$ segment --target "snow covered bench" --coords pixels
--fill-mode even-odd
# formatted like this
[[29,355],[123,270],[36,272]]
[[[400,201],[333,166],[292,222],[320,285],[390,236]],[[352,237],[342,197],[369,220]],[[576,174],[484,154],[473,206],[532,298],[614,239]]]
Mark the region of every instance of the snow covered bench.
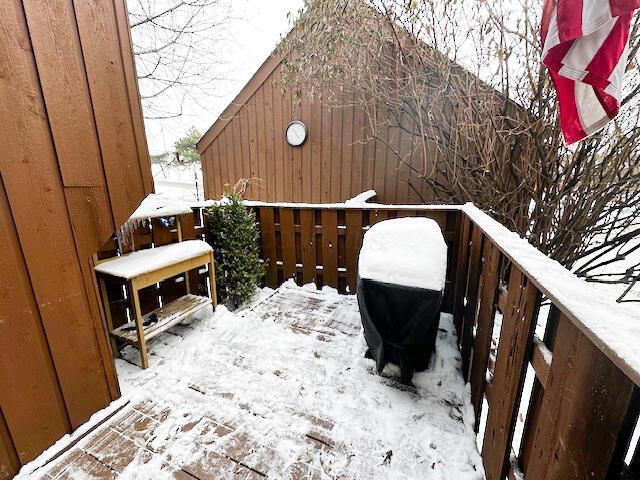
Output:
[[365,234],[359,258],[357,294],[364,331],[370,354],[376,362],[377,371],[381,372],[388,361],[400,365],[402,383],[409,383],[414,370],[422,370],[427,367],[430,356],[434,349],[438,326],[440,309],[445,283],[447,260],[447,247],[439,226],[434,220],[419,217],[415,218],[409,217],[384,221],[376,224]]
[[[199,240],[188,240],[177,243],[133,252],[102,262],[94,268],[98,276],[106,316],[111,335],[137,347],[140,351],[142,368],[148,368],[148,359],[146,342],[183,320],[187,316],[215,302],[216,295],[215,290],[214,262],[212,248],[206,242]],[[141,312],[139,293],[141,289],[207,264],[211,287],[211,298],[190,294],[188,275],[185,274],[186,294],[143,316]],[[135,329],[126,324],[113,330],[105,281],[110,278],[128,282],[134,317]]]

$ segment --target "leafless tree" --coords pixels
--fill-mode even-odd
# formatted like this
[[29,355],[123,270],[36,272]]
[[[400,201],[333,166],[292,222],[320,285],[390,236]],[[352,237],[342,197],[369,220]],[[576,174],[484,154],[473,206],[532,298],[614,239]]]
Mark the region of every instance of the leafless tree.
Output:
[[[380,141],[376,134],[384,124],[411,134],[417,163],[397,154],[398,168],[411,168],[413,177],[428,185],[436,201],[457,203],[471,201],[526,238],[538,248],[588,280],[606,282],[632,282],[640,276],[640,264],[629,265],[628,257],[640,248],[640,169],[638,162],[640,139],[640,79],[636,57],[640,43],[637,18],[633,23],[624,104],[618,117],[605,129],[574,147],[565,146],[559,128],[556,96],[549,77],[541,62],[540,22],[541,0],[500,0],[472,2],[461,0],[307,0],[293,33],[280,47],[285,58],[283,74],[289,87],[312,86],[315,92],[347,87],[355,92],[356,105],[364,108],[372,128],[372,138]],[[614,264],[626,264],[622,271],[615,271]]]
[[171,118],[182,115],[182,106],[187,96],[198,103],[203,98],[214,95],[218,81],[223,79],[221,51],[227,47],[230,36],[227,28],[230,18],[231,0],[128,0],[134,52],[145,117],[155,119]]

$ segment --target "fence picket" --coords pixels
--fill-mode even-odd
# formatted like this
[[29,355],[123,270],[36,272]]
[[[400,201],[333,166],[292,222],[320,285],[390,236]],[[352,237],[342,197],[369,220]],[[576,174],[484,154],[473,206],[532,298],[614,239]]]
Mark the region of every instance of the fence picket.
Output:
[[323,285],[327,285],[336,288],[338,287],[338,249],[337,226],[337,210],[332,210],[324,209],[321,214],[322,220],[322,267]]
[[533,283],[512,264],[507,300],[507,307],[503,314],[503,318],[492,386],[493,394],[490,399],[482,452],[487,480],[502,480],[507,473],[513,433],[519,400],[524,382],[524,375],[531,348],[540,297],[540,293]]
[[499,249],[492,242],[485,242],[483,250],[483,260],[479,299],[480,304],[478,309],[476,334],[474,340],[470,374],[471,394],[476,420],[475,424],[476,432],[479,425],[481,408],[486,382],[486,372],[491,344],[495,313],[497,306],[499,279],[499,271],[501,256]]

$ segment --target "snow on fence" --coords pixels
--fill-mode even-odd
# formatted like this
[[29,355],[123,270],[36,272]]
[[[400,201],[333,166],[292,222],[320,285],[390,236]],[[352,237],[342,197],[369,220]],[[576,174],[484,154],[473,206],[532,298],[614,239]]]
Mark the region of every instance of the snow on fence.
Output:
[[[424,216],[438,221],[448,245],[449,254],[443,310],[453,312],[463,359],[463,371],[470,387],[485,470],[488,480],[513,478],[619,478],[626,456],[631,457],[628,468],[640,470],[640,449],[631,444],[640,409],[640,352],[637,347],[640,336],[640,322],[609,299],[471,205],[459,206],[402,206],[367,204],[271,204],[247,201],[247,206],[255,211],[260,227],[263,257],[268,264],[266,283],[273,288],[292,276],[300,284],[311,282],[335,287],[344,292],[355,292],[358,254],[364,232],[373,224],[391,217]],[[526,383],[527,371],[534,379]],[[519,435],[513,435],[519,422]]]

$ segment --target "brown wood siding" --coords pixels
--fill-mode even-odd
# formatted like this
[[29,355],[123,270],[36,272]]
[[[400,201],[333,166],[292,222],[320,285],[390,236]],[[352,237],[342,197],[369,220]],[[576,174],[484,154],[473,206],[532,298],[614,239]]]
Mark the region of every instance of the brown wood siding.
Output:
[[9,478],[21,464],[28,462],[65,433],[70,432],[120,394],[94,286],[91,257],[153,188],[131,48],[124,0],[62,0],[44,3],[33,0],[8,0],[0,20],[0,120],[5,135],[0,136],[0,366],[0,479]]
[[[205,195],[210,198],[218,198],[228,186],[232,187],[240,178],[253,178],[254,182],[247,190],[245,197],[253,200],[327,203],[343,201],[369,189],[375,189],[378,194],[377,201],[399,204],[414,204],[430,201],[432,197],[408,165],[421,170],[425,168],[420,149],[415,148],[415,139],[398,129],[383,125],[376,134],[381,138],[374,141],[370,125],[363,109],[354,105],[354,93],[342,92],[335,97],[325,90],[322,96],[324,100],[307,92],[294,92],[283,88],[278,58],[270,57],[200,141],[198,146],[203,164]],[[293,120],[302,120],[308,128],[307,141],[300,147],[291,147],[285,140],[285,128]],[[400,158],[406,161],[406,165],[401,165]],[[346,106],[335,107],[338,103]]]

